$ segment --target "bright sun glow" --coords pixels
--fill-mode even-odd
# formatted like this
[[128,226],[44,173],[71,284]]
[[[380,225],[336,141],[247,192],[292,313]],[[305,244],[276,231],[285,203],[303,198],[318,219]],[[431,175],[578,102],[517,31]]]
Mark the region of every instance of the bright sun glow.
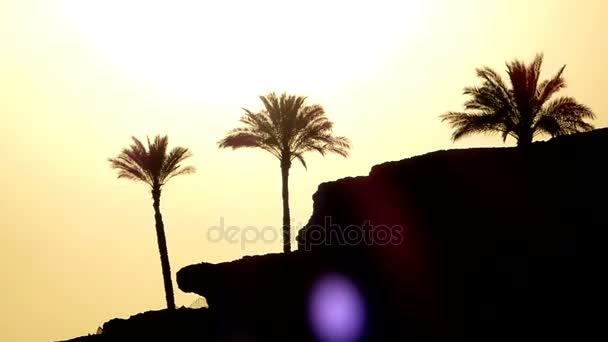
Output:
[[100,1],[64,0],[63,13],[81,33],[84,39],[109,60],[136,78],[182,95],[200,96],[206,94],[217,97],[250,95],[270,90],[306,91],[311,88],[324,90],[341,84],[327,83],[328,79],[345,84],[353,74],[363,74],[395,39],[409,26],[410,10],[402,3],[364,5],[351,2],[329,1],[304,1],[296,11],[281,1],[199,1],[189,0],[167,1],[110,0]]
[[[307,170],[297,163],[290,170],[290,208],[294,235],[309,220],[314,208],[312,197],[322,183],[346,177],[367,175],[373,165],[452,148],[503,146],[500,136],[473,136],[455,144],[450,141],[452,129],[438,118],[442,113],[463,110],[463,87],[481,85],[474,68],[489,66],[506,78],[505,62],[516,58],[529,62],[538,51],[546,53],[542,79],[552,76],[564,64],[568,87],[557,95],[571,96],[598,114],[595,127],[608,127],[608,88],[603,76],[608,75],[607,0],[460,0],[0,0],[0,153],[0,186],[4,195],[0,202],[0,258],[3,262],[0,302],[4,306],[0,341],[61,341],[95,332],[105,321],[165,307],[151,199],[145,186],[117,179],[107,160],[129,145],[131,134],[143,140],[147,135],[168,134],[171,146],[189,147],[194,153],[188,164],[197,167],[197,174],[173,181],[163,194],[162,207],[172,271],[200,262],[216,263],[282,250],[281,238],[233,243],[208,238],[211,227],[276,227],[280,233],[282,209],[279,163],[266,151],[217,149],[217,142],[228,130],[240,126],[241,106],[255,111],[263,107],[257,96],[270,90],[308,96],[308,104],[321,104],[335,127],[335,134],[347,136],[354,144],[350,158],[306,154]],[[309,314],[319,338],[366,337],[366,323],[374,311],[362,283],[329,274],[311,286]],[[176,304],[189,306],[197,297],[179,290],[174,282]],[[589,182],[605,182],[605,177],[589,178]]]

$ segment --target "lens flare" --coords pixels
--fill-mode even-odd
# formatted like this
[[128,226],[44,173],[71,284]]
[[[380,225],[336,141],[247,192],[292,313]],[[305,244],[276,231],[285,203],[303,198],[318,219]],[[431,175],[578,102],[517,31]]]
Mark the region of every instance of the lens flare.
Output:
[[352,281],[342,275],[336,274],[329,274],[320,278],[312,289],[309,298],[309,320],[312,330],[320,341],[327,342],[350,342],[359,340],[364,332],[365,324],[365,304],[360,292]]

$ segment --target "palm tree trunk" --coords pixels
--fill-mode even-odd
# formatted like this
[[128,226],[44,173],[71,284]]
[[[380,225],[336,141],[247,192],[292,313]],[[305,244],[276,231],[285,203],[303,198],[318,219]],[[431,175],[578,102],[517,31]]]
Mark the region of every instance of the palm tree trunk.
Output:
[[286,254],[291,251],[290,218],[289,199],[289,194],[288,183],[290,163],[289,161],[285,162],[281,161],[282,185],[282,192],[283,214],[283,250]]
[[533,131],[531,130],[526,130],[524,131],[519,133],[518,136],[517,146],[519,147],[523,147],[531,145],[533,140]]
[[167,306],[167,308],[171,310],[175,309],[175,305],[173,287],[171,276],[171,273],[164,227],[162,216],[160,212],[160,198],[161,192],[160,185],[154,185],[152,190],[154,213],[155,211],[155,223],[157,239],[160,257],[162,271],[165,291]]

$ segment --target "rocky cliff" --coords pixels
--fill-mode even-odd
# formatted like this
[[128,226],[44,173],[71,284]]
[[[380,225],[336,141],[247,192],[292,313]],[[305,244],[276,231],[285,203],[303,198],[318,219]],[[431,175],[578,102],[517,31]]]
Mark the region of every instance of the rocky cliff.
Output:
[[[187,322],[208,329],[173,329],[174,341],[178,330],[184,332],[184,340],[208,337],[212,340],[397,340],[416,341],[445,340],[584,339],[602,332],[600,296],[605,290],[608,172],[608,128],[572,135],[534,144],[528,148],[490,148],[441,151],[375,166],[367,177],[348,178],[321,184],[314,196],[314,210],[309,222],[298,234],[299,250],[292,253],[247,257],[231,262],[216,264],[202,263],[185,267],[176,274],[179,289],[206,297],[210,308]],[[145,324],[127,322],[109,326],[114,336],[136,336]]]
[[366,311],[362,339],[405,338],[412,340],[476,338],[489,339],[531,337],[542,338],[571,336],[578,338],[594,329],[593,306],[602,290],[600,285],[606,258],[605,248],[608,204],[608,128],[532,144],[531,148],[486,148],[441,151],[375,166],[367,177],[348,178],[321,184],[314,196],[314,210],[309,222],[298,234],[299,251],[286,255],[257,256],[215,265],[203,263],[186,267],[178,273],[178,284],[182,290],[206,296],[209,304],[238,329],[263,337],[302,336],[304,340],[317,335],[311,313],[311,300],[316,285],[328,274],[340,274],[358,289]]

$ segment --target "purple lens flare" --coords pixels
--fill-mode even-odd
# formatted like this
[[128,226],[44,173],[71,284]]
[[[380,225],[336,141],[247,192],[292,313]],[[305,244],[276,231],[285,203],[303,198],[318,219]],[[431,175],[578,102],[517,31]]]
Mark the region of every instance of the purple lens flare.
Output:
[[319,278],[313,286],[309,295],[309,320],[312,330],[320,341],[327,342],[349,342],[358,341],[364,333],[366,320],[365,307],[364,299],[356,286],[351,280],[344,276],[337,274],[328,274]]

